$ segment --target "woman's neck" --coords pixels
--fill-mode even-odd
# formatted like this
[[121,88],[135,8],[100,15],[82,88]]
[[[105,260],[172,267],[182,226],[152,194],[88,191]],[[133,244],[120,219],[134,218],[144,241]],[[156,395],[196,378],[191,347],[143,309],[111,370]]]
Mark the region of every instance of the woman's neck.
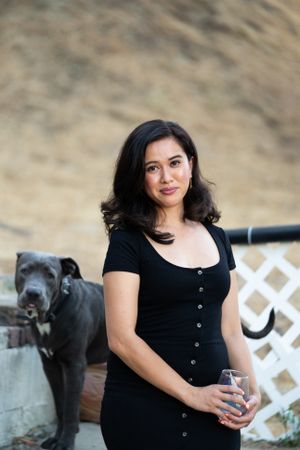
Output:
[[178,208],[170,208],[166,210],[159,210],[158,213],[157,225],[156,228],[161,231],[167,231],[172,233],[175,230],[183,227],[186,225],[186,221],[184,220],[183,215],[184,213],[183,208],[179,210]]

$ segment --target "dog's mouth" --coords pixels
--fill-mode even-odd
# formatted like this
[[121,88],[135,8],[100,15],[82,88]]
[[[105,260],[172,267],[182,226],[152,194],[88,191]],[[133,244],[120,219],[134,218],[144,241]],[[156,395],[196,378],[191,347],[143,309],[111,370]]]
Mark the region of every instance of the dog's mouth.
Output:
[[33,304],[29,304],[23,309],[25,309],[27,316],[31,319],[32,319],[39,316],[39,312],[37,306]]
[[26,315],[30,320],[34,319],[41,323],[43,323],[50,305],[47,299],[44,295],[35,296],[31,295],[25,290],[19,293],[17,301],[18,307],[24,311]]

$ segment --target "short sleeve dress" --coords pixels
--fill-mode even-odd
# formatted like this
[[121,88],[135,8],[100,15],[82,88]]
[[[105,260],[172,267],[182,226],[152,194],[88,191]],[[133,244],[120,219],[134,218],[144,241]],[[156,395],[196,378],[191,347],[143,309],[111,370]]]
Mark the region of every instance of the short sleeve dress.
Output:
[[[206,222],[205,226],[215,242],[219,251],[219,260],[216,265],[209,267],[184,268],[166,261],[155,249],[141,232],[120,230],[113,232],[104,264],[103,273],[114,271],[125,271],[139,274],[140,280],[136,333],[175,370],[186,380],[194,386],[204,386],[217,383],[222,369],[229,367],[227,349],[221,333],[221,306],[230,289],[230,271],[236,267],[229,241],[223,229]],[[102,433],[108,450],[240,450],[240,432],[232,430],[218,423],[217,417],[213,414],[196,411],[158,389],[140,377],[133,371],[114,353],[110,352],[108,363],[108,370],[100,420]]]

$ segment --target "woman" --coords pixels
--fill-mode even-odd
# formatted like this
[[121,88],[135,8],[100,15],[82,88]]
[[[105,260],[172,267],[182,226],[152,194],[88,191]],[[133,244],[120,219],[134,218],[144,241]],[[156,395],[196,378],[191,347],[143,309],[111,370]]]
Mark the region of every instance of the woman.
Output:
[[[103,270],[105,304],[108,338],[111,351],[101,416],[101,428],[108,450],[218,450],[236,450],[240,448],[240,429],[250,423],[258,409],[260,397],[252,367],[250,355],[242,333],[238,309],[235,264],[229,242],[223,230],[215,225],[220,216],[213,202],[209,187],[200,174],[196,149],[189,135],[177,123],[153,119],[137,127],[127,138],[119,155],[110,199],[101,205],[105,224],[110,236],[110,242]],[[238,387],[217,385],[221,370],[228,367],[247,372],[250,380],[250,396],[246,404]],[[238,409],[224,403],[233,399],[233,394],[239,394],[234,400],[248,409],[242,417]]]

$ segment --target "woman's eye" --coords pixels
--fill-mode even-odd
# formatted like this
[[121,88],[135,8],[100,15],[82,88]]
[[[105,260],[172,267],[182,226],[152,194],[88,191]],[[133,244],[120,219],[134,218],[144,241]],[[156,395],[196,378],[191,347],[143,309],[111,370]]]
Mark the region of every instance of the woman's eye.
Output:
[[158,169],[158,167],[156,166],[148,166],[146,169],[147,172],[150,173],[156,172]]
[[171,163],[171,165],[172,167],[180,165],[181,161],[179,160],[173,160]]

